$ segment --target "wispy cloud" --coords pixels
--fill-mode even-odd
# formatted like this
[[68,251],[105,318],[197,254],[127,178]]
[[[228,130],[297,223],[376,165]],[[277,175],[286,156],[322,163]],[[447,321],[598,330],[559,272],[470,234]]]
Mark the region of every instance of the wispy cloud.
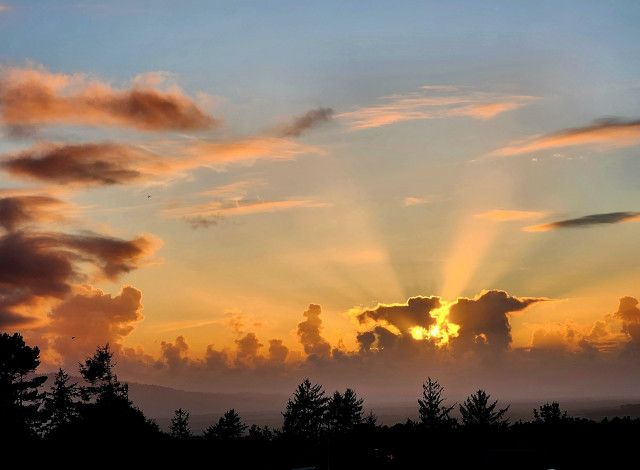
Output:
[[547,213],[546,212],[530,211],[506,210],[494,210],[483,213],[477,214],[476,213],[476,217],[480,218],[484,218],[496,221],[506,221],[523,220],[536,219],[544,217]]
[[640,144],[640,121],[625,121],[617,119],[608,119],[598,121],[591,125],[583,127],[562,130],[548,135],[536,136],[516,142],[509,146],[492,151],[491,156],[507,156],[518,155],[542,150],[577,146],[588,145],[595,145],[611,147],[625,147]]
[[359,130],[383,126],[397,122],[419,119],[437,119],[466,116],[478,119],[490,119],[504,112],[519,108],[528,104],[538,98],[531,96],[511,95],[483,92],[470,92],[465,89],[451,86],[423,86],[420,91],[406,94],[395,94],[381,98],[382,103],[378,106],[359,108],[353,111],[336,114],[336,118],[344,120],[350,130]]
[[615,212],[613,213],[593,214],[578,218],[570,219],[544,224],[526,227],[523,229],[526,231],[533,232],[554,230],[564,228],[586,227],[605,224],[613,224],[625,222],[640,221],[640,212]]
[[136,80],[133,87],[126,89],[114,89],[108,84],[86,74],[76,74],[72,75],[51,73],[42,66],[34,66],[29,68],[0,67],[0,121],[7,126],[35,126],[47,124],[62,125],[115,126],[134,128],[141,131],[188,130],[200,130],[210,128],[219,122],[199,109],[195,102],[174,85],[165,90],[158,88],[160,74]]
[[332,118],[334,111],[330,108],[322,108],[313,109],[301,116],[295,117],[273,126],[267,130],[280,137],[298,137],[308,130],[330,121]]
[[406,206],[412,206],[428,204],[431,202],[429,199],[412,197],[411,197],[405,197],[403,201],[403,205]]

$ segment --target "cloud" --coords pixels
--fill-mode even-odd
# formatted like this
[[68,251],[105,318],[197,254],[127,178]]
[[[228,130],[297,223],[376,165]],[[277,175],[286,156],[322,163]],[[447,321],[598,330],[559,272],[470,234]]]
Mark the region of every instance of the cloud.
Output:
[[284,363],[287,357],[289,351],[288,347],[284,344],[282,340],[278,339],[270,339],[269,342],[269,360],[274,363],[280,364]]
[[393,326],[402,334],[408,334],[410,328],[416,326],[420,326],[427,329],[436,323],[436,319],[430,316],[430,312],[441,306],[440,297],[413,297],[408,300],[406,304],[393,304],[389,305],[381,304],[372,310],[366,310],[360,313],[356,317],[361,324],[366,323],[368,319],[377,322],[382,322]]
[[190,349],[183,335],[176,337],[175,344],[173,343],[162,341],[161,344],[161,356],[160,361],[168,366],[170,370],[177,371],[183,370],[190,365],[190,361],[187,355]]
[[297,333],[301,344],[303,345],[305,353],[310,356],[325,358],[329,357],[331,349],[330,345],[322,336],[320,330],[321,330],[322,320],[320,319],[321,309],[320,305],[310,304],[308,309],[303,314],[307,319],[297,325]]
[[19,68],[1,67],[0,72],[0,121],[9,126],[67,125],[116,126],[132,128],[143,131],[162,131],[171,130],[188,131],[209,129],[219,122],[202,112],[194,102],[175,86],[165,92],[155,87],[153,82],[140,82],[132,88],[121,90],[114,89],[109,85],[85,74],[68,75],[51,73],[41,65],[30,68]]
[[108,185],[133,183],[143,178],[144,174],[138,169],[143,162],[151,161],[153,157],[145,152],[132,146],[107,143],[89,143],[85,144],[38,144],[27,150],[4,154],[0,167],[14,177],[23,178],[58,184],[79,184],[86,185],[93,184]]
[[66,358],[90,356],[95,351],[96,345],[103,345],[107,343],[115,349],[122,346],[122,340],[134,330],[134,324],[143,320],[142,309],[142,293],[136,288],[129,286],[122,287],[118,295],[114,296],[88,285],[80,285],[72,287],[72,293],[52,309],[49,317],[51,322],[47,327],[48,333],[53,336],[52,345],[56,352]]
[[548,213],[544,212],[528,211],[508,210],[493,210],[485,213],[476,214],[476,217],[481,218],[485,218],[490,220],[499,221],[509,221],[520,220],[537,219],[543,217]]
[[604,119],[596,122],[589,126],[562,130],[545,136],[535,136],[494,151],[490,156],[512,156],[542,150],[587,145],[591,144],[612,147],[623,147],[637,145],[640,141],[640,121],[627,121],[616,119]]
[[605,224],[612,224],[624,222],[629,222],[640,221],[640,212],[616,212],[612,213],[594,214],[573,219],[569,219],[550,223],[526,227],[523,229],[526,231],[533,232],[554,230],[564,228],[586,227]]
[[320,107],[316,109],[312,109],[302,116],[296,117],[289,122],[282,123],[272,127],[269,131],[280,137],[286,138],[291,137],[298,137],[308,130],[330,121],[331,121],[334,112],[333,109]]
[[383,126],[402,121],[421,119],[439,119],[464,116],[480,119],[490,119],[504,112],[519,108],[528,104],[537,98],[530,96],[510,95],[482,92],[470,92],[456,87],[442,86],[424,86],[421,91],[405,94],[397,94],[381,98],[383,102],[380,106],[358,108],[357,110],[338,114],[334,117],[347,121],[348,128],[353,131]]
[[160,245],[159,240],[152,236],[143,234],[131,240],[127,240],[88,233],[79,235],[50,232],[45,233],[18,231],[12,231],[0,237],[0,323],[0,327],[6,328],[20,318],[25,320],[38,318],[42,319],[43,302],[52,300],[63,301],[71,294],[75,284],[86,280],[88,276],[85,271],[88,265],[95,268],[97,277],[115,280],[121,275],[142,266]]
[[4,227],[7,231],[12,231],[25,224],[44,221],[63,220],[65,217],[57,212],[65,208],[68,204],[58,199],[48,196],[14,196],[12,197],[0,197],[0,226]]
[[430,203],[429,199],[418,198],[412,197],[405,197],[403,203],[404,206],[409,206],[422,205]]
[[455,351],[463,353],[478,348],[494,351],[504,351],[509,349],[512,338],[508,313],[522,310],[534,303],[547,300],[543,298],[519,298],[510,296],[504,291],[492,290],[483,292],[473,299],[459,298],[451,307],[449,313],[449,321],[460,326],[457,337],[452,339],[452,345]]
[[237,346],[237,351],[236,353],[237,361],[246,365],[252,365],[258,355],[258,351],[263,347],[263,344],[259,342],[258,338],[254,332],[249,332],[243,337],[235,341]]

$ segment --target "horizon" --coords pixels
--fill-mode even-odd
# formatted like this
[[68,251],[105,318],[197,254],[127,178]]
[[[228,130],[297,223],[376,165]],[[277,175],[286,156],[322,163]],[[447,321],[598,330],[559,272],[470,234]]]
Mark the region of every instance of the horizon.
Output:
[[474,1],[402,3],[372,0],[365,9],[357,2],[151,2],[0,2],[0,331],[19,332],[30,346],[39,346],[42,374],[62,368],[70,374],[101,345],[110,344],[121,381],[213,393],[289,393],[306,377],[330,391],[352,388],[363,398],[416,397],[427,376],[437,379],[451,397],[463,398],[481,388],[500,401],[518,397],[530,401],[640,398],[640,340],[640,253],[636,248],[640,233],[640,108],[640,63],[633,45],[640,43],[640,6],[631,3]]

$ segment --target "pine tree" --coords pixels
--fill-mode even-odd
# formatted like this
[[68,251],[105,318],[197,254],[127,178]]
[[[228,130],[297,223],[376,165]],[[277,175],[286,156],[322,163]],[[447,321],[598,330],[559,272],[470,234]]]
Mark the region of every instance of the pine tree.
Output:
[[437,381],[432,381],[429,376],[427,382],[423,383],[423,399],[418,399],[419,407],[420,424],[424,429],[431,430],[445,429],[455,426],[456,420],[449,415],[455,406],[455,404],[449,407],[441,406],[445,400],[442,396],[444,389]]
[[188,412],[183,410],[180,408],[175,411],[174,417],[171,419],[170,432],[171,437],[181,440],[186,440],[192,438],[192,432],[189,426],[189,422],[190,416]]
[[539,407],[539,411],[535,409],[533,409],[534,418],[535,422],[549,424],[556,424],[562,422],[568,421],[571,419],[567,417],[567,411],[562,412],[559,403],[554,401],[551,404],[547,403]]
[[324,420],[329,398],[325,396],[325,392],[319,384],[312,385],[309,379],[305,379],[296,389],[293,399],[289,399],[286,407],[286,411],[282,413],[284,418],[282,431],[284,435],[308,440],[317,439],[324,427]]
[[109,402],[115,400],[130,403],[128,397],[128,386],[119,382],[116,375],[113,370],[117,364],[112,361],[113,353],[110,349],[109,342],[103,347],[98,347],[96,352],[93,356],[86,359],[84,364],[80,364],[80,372],[83,378],[87,381],[89,385],[81,388],[81,393],[84,400],[94,399],[99,402]]
[[224,413],[224,415],[219,419],[218,423],[206,428],[204,433],[205,437],[226,440],[237,439],[241,438],[248,426],[242,422],[239,415],[235,409],[230,409]]
[[38,389],[47,380],[46,376],[27,378],[28,374],[34,372],[40,363],[38,347],[32,348],[26,345],[21,335],[17,333],[10,335],[4,332],[0,337],[0,435],[11,436],[15,437],[33,434],[39,420],[38,411],[43,395]]
[[358,398],[355,392],[351,389],[347,388],[344,394],[340,394],[337,390],[329,401],[327,411],[329,426],[333,432],[341,433],[353,430],[363,422],[363,398]]
[[43,414],[48,423],[50,433],[56,431],[68,425],[72,420],[78,416],[78,404],[75,400],[79,395],[79,391],[76,383],[67,384],[70,380],[70,376],[64,372],[61,367],[55,377],[55,381],[46,395],[43,408]]
[[459,407],[462,418],[463,425],[469,427],[501,427],[508,426],[508,419],[504,419],[504,414],[508,411],[509,407],[496,410],[497,400],[490,404],[489,403],[490,396],[483,390],[479,389],[476,393],[467,398],[464,403]]

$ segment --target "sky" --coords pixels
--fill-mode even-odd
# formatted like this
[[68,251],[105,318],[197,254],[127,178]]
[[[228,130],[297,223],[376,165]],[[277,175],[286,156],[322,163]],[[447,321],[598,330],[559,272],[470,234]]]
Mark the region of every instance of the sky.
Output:
[[100,345],[111,345],[120,379],[201,391],[290,391],[306,377],[331,389],[353,387],[360,395],[388,399],[415,395],[429,375],[453,394],[467,395],[479,388],[505,396],[550,399],[565,397],[638,397],[640,355],[640,222],[640,30],[640,5],[635,2],[573,1],[370,1],[251,1],[23,2],[3,0],[0,4],[0,330],[21,333],[28,344],[40,347],[41,371],[73,370]]

